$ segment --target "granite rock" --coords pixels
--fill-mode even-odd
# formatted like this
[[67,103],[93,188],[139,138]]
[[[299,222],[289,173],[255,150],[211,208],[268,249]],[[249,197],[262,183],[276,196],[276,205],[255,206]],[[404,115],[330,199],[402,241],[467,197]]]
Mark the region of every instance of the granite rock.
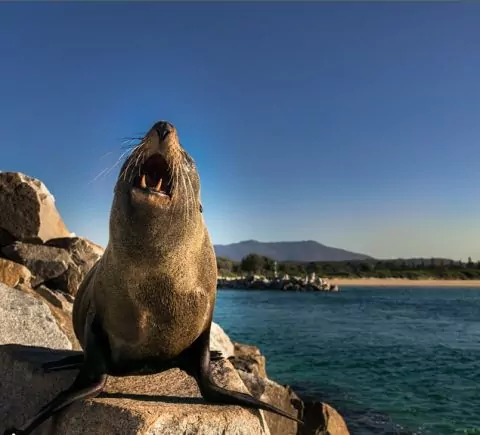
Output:
[[32,285],[36,286],[44,282],[57,277],[64,273],[68,268],[70,257],[67,251],[63,249],[36,244],[20,242],[17,241],[12,244],[2,248],[3,255],[11,260],[26,266],[35,277],[32,281]]
[[47,304],[36,298],[20,290],[12,288],[0,283],[0,318],[2,318],[0,332],[0,344],[13,343],[34,346],[43,346],[55,349],[71,349],[72,345],[66,336],[59,327]]
[[53,196],[41,181],[18,172],[0,172],[0,202],[2,209],[0,216],[0,228],[8,232],[16,240],[24,240],[37,239],[44,241],[57,237],[68,237],[72,234],[69,232],[55,206],[55,201]]
[[[291,388],[280,385],[273,381],[252,373],[247,373],[241,370],[238,370],[239,375],[250,392],[253,396],[288,412],[288,413],[301,419],[303,407],[303,403],[293,391]],[[277,415],[272,413],[266,412],[265,417],[269,428],[272,434],[279,435],[296,435],[301,427],[296,422]]]
[[11,287],[15,287],[19,284],[29,284],[32,277],[31,273],[28,268],[20,264],[6,259],[0,258],[0,282],[6,285]]
[[234,356],[231,360],[234,366],[238,369],[248,373],[252,373],[264,378],[267,378],[265,357],[261,353],[258,347],[251,345],[243,344],[235,342],[234,345]]
[[[109,434],[176,435],[184,434],[221,435],[267,435],[271,434],[263,416],[264,412],[241,407],[209,404],[203,400],[195,380],[180,369],[172,369],[162,373],[142,376],[109,377],[104,393],[96,398],[77,402],[44,423],[33,435],[52,435]],[[38,368],[42,362],[63,357],[69,353],[34,347],[8,345],[0,347],[0,383],[2,387],[0,391],[0,434],[6,427],[21,425],[23,421],[30,417],[57,394],[69,386],[76,375],[76,370],[53,373],[44,373]],[[218,384],[233,390],[248,392],[236,371],[227,360],[213,362],[213,376]]]
[[210,350],[220,352],[224,358],[229,358],[234,356],[234,346],[232,342],[228,336],[220,326],[216,323],[212,322],[210,337]]
[[69,253],[70,259],[67,270],[62,274],[54,278],[48,283],[49,287],[61,290],[73,296],[75,296],[81,283],[88,272],[101,257],[104,251],[102,247],[86,239],[79,237],[73,237],[71,238],[62,238],[52,239],[46,242],[45,245],[66,250]]

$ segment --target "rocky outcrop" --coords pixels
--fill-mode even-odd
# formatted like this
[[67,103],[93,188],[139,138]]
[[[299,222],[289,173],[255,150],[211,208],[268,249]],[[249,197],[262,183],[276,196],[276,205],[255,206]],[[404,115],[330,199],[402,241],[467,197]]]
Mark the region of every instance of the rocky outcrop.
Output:
[[263,378],[267,378],[265,357],[261,353],[258,347],[234,342],[234,354],[231,360],[234,366],[239,370],[259,376]]
[[54,349],[71,349],[72,345],[65,334],[61,330],[58,326],[47,304],[19,290],[11,288],[5,285],[0,283],[0,316],[1,320],[0,337],[0,344],[12,343],[33,346],[43,346]]
[[210,350],[218,352],[225,358],[229,358],[234,356],[235,352],[234,346],[232,342],[228,336],[221,327],[217,323],[213,322],[211,327],[210,340]]
[[74,299],[69,295],[57,290],[52,290],[44,285],[40,285],[33,290],[41,296],[47,301],[54,306],[71,314],[72,312]]
[[31,286],[23,284],[19,284],[15,289],[24,293],[31,297],[35,298],[43,304],[46,304],[58,327],[68,339],[71,344],[73,350],[81,350],[81,346],[77,339],[73,329],[72,319],[72,315],[69,309],[60,308],[58,302],[51,302],[51,296],[44,296],[41,291],[42,286],[33,289]]
[[[233,356],[213,362],[214,376],[218,383],[230,389],[247,392],[290,412],[300,418],[308,418],[305,426],[309,432],[294,422],[271,413],[255,411],[236,406],[220,406],[204,403],[194,379],[178,369],[172,369],[160,374],[118,378],[110,377],[104,394],[97,398],[76,403],[43,425],[43,433],[52,435],[90,433],[112,434],[116,433],[141,434],[264,434],[287,435],[316,434],[347,435],[348,431],[341,417],[323,403],[320,408],[306,406],[289,387],[282,386],[267,378],[265,368],[260,371],[258,361],[266,362],[257,347],[232,342],[219,325],[213,324],[211,336],[211,348],[225,356],[231,355],[233,346]],[[40,363],[65,356],[65,351],[58,350],[71,348],[70,336],[59,323],[54,311],[61,311],[71,326],[71,315],[46,301],[42,301],[42,295],[28,288],[13,289],[3,285],[0,294],[0,304],[5,312],[0,313],[7,326],[3,328],[0,343],[19,343],[0,346],[0,432],[13,423],[17,424],[32,415],[57,393],[69,386],[75,375],[75,371],[44,374],[39,368]],[[313,427],[318,421],[322,426]],[[23,321],[17,321],[23,315]]]
[[86,274],[95,263],[103,254],[103,248],[83,238],[75,237],[70,239],[53,239],[43,244],[36,243],[34,244],[17,241],[0,249],[3,256],[19,264],[26,266],[34,276],[32,282],[32,286],[36,287],[42,284],[53,290],[60,290],[74,296],[78,290],[78,288]]
[[303,401],[289,386],[283,386],[265,377],[259,376],[253,373],[248,373],[242,370],[238,370],[241,378],[252,395],[287,411],[296,416],[304,422],[304,425],[299,425],[292,421],[286,421],[277,415],[270,413],[265,413],[265,418],[272,434],[279,435],[349,435],[350,433],[346,424],[342,416],[333,408],[327,403]]
[[281,435],[349,435],[349,430],[343,418],[336,410],[326,403],[308,401],[304,401],[288,386],[283,386],[267,378],[266,373],[264,375],[258,371],[258,360],[265,362],[265,358],[256,346],[234,343],[235,349],[235,355],[231,360],[251,394],[260,399],[286,410],[303,421],[305,425],[298,425],[292,421],[286,421],[273,413],[265,413],[265,417],[272,434]]
[[58,238],[47,241],[45,245],[51,247],[65,249],[69,255],[68,269],[63,274],[51,280],[49,284],[51,288],[59,289],[73,296],[75,295],[82,281],[86,274],[100,258],[103,254],[104,248],[86,239],[77,237],[71,238]]
[[[264,377],[238,370],[241,378],[253,396],[261,400],[265,401],[285,410],[291,414],[296,416],[301,419],[303,404],[296,394],[288,387],[282,386]],[[266,412],[265,418],[272,434],[279,435],[294,435],[302,428],[295,422],[274,414]]]
[[32,275],[28,268],[20,264],[1,258],[0,259],[0,282],[6,285],[11,287],[15,287],[19,284],[30,284],[31,279]]
[[305,424],[298,435],[331,435],[335,434],[344,435],[349,435],[349,430],[343,418],[336,410],[326,403],[314,402],[304,403],[304,409],[302,415],[303,420]]
[[33,239],[43,241],[58,237],[67,237],[71,236],[56,208],[54,198],[41,181],[18,172],[0,172],[0,202],[1,206],[0,221],[0,228],[12,236],[14,240],[28,241]]
[[[249,410],[238,406],[226,406],[207,404],[202,398],[197,385],[193,378],[179,369],[172,369],[159,374],[127,377],[109,377],[105,390],[101,397],[78,402],[42,425],[43,432],[56,435],[83,434],[123,434],[162,435],[169,434],[268,435],[272,433],[263,421],[262,412]],[[7,427],[21,422],[35,414],[41,406],[71,384],[76,374],[72,371],[45,374],[37,369],[41,363],[67,354],[39,348],[30,348],[10,345],[0,347],[0,383],[2,387],[0,391],[0,434]],[[213,362],[213,376],[217,383],[228,388],[248,393],[247,389],[234,369],[227,360]],[[29,378],[28,382],[21,381]]]
[[[75,370],[45,374],[40,368],[40,364],[82,349],[73,331],[71,312],[75,294],[86,273],[103,254],[103,248],[83,238],[70,236],[55,208],[53,198],[41,182],[19,173],[0,173],[0,254],[0,271],[0,434],[10,425],[19,425],[60,392],[71,384],[76,374]],[[211,350],[215,352],[215,359],[212,363],[214,377],[218,384],[232,390],[243,391],[277,406],[306,421],[304,429],[292,421],[268,412],[252,410],[243,407],[207,404],[202,398],[195,380],[180,369],[172,369],[159,374],[116,378],[110,376],[104,394],[94,399],[77,402],[44,423],[41,430],[33,434],[66,435],[98,433],[106,434],[155,434],[289,435],[316,434],[347,435],[348,431],[340,415],[326,404],[304,404],[289,387],[280,385],[267,378],[265,358],[256,346],[234,343],[217,323],[213,323],[211,333]]]
[[34,287],[44,282],[55,278],[63,274],[67,271],[70,258],[67,250],[36,244],[26,243],[17,241],[12,244],[2,248],[2,252],[4,256],[11,260],[26,266],[32,273],[35,277],[32,283]]

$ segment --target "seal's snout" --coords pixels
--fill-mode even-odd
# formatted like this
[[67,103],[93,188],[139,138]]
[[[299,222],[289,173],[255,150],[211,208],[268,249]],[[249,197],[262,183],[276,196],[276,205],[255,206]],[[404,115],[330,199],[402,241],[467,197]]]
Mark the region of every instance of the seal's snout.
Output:
[[159,141],[164,141],[167,137],[173,130],[173,126],[167,122],[160,121],[162,122],[158,122],[154,127],[155,132],[156,131],[158,135]]
[[171,164],[172,160],[178,152],[180,147],[177,133],[175,128],[171,123],[164,121],[159,121],[152,126],[145,138],[145,145],[148,150],[149,154],[156,153],[160,153],[164,155]]
[[[130,181],[131,194],[136,203],[145,203],[150,206],[155,205],[165,206],[171,204],[171,200],[178,197],[178,187],[174,181],[183,180],[185,185],[186,181],[180,172],[183,168],[182,164],[185,153],[180,145],[176,128],[170,123],[166,121],[158,121],[152,126],[135,152],[130,156],[126,171],[132,174],[133,182]],[[176,177],[172,177],[175,172]]]

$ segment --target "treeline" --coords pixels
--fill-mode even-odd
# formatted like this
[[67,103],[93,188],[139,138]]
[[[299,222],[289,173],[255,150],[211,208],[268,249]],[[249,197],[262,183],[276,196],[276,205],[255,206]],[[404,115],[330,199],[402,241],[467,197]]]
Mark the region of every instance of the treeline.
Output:
[[292,276],[304,276],[313,272],[322,277],[329,278],[337,277],[350,278],[372,277],[381,278],[397,278],[420,279],[428,278],[445,279],[480,279],[480,262],[473,262],[470,257],[466,262],[440,258],[422,259],[369,260],[355,261],[323,262],[311,262],[307,263],[297,262],[276,262],[270,258],[255,254],[248,254],[239,263],[223,257],[217,257],[217,268],[220,276],[237,276],[245,274],[260,274],[269,277],[274,276],[275,266],[279,277],[285,274]]

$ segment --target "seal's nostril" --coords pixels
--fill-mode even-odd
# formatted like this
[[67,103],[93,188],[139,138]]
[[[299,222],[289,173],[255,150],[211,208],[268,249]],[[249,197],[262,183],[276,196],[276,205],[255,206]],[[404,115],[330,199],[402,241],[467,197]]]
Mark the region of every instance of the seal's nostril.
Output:
[[156,128],[157,133],[160,139],[161,140],[165,140],[165,138],[169,135],[170,131],[170,130],[167,125],[161,125]]

